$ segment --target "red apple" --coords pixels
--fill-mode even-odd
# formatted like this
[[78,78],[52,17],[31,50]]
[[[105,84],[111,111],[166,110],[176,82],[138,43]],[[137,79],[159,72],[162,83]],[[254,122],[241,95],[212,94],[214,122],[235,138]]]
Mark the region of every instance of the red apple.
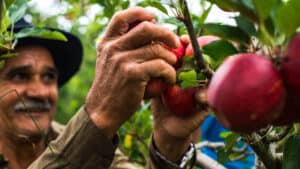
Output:
[[[145,93],[144,95],[144,99],[147,99],[158,96],[163,92],[167,85],[164,83],[162,79],[158,78],[159,79],[151,79],[148,83],[146,87]],[[179,47],[174,49],[175,48],[171,48],[165,45],[164,46],[165,48],[169,50],[176,55],[177,59],[177,62],[173,65],[175,69],[179,68],[181,66],[182,62],[182,58],[185,52],[185,47],[183,43],[180,43]]]
[[167,86],[165,82],[160,78],[154,78],[150,80],[147,85],[145,91],[144,95],[144,99],[149,99],[153,97],[157,97],[157,96],[161,95]]
[[170,51],[174,54],[175,54],[177,58],[177,62],[173,65],[175,69],[177,69],[181,67],[182,63],[182,57],[184,56],[185,52],[185,47],[183,43],[183,42],[180,41],[180,44],[178,48],[171,48],[165,45],[163,46]]
[[216,118],[228,129],[239,132],[251,132],[259,129],[265,127],[277,118],[278,118],[283,107],[285,92],[282,80],[279,73],[270,60],[262,56],[252,53],[247,53],[243,54],[239,54],[228,58],[217,70],[212,78],[208,88],[208,100],[209,104],[215,111]]
[[[300,49],[300,34],[297,34],[292,38],[287,47],[285,56],[281,64],[281,70],[283,79],[288,90],[289,90],[294,93],[296,93],[300,96]],[[300,105],[300,100],[299,103]]]
[[283,112],[282,113],[280,117],[274,123],[274,125],[285,125],[292,124],[292,123],[300,121],[300,78],[299,80],[300,74],[300,34],[296,34],[289,42],[286,51],[285,56],[281,64],[281,71],[283,80],[287,89],[287,96],[286,101]]
[[[210,35],[204,35],[206,36],[201,36],[197,38],[198,45],[202,48],[203,47],[208,44],[212,42],[220,39],[219,37]],[[194,54],[193,47],[192,49],[192,45],[190,42],[186,48],[185,52],[185,56],[193,56]]]
[[278,126],[287,125],[291,124],[295,122],[299,122],[300,120],[300,111],[299,96],[288,92],[286,97],[285,104],[283,111],[282,110],[281,114],[278,119],[277,119],[271,124]]
[[164,104],[169,111],[177,115],[178,116],[188,116],[194,113],[196,113],[196,102],[194,96],[195,94],[198,90],[198,88],[186,88],[184,89],[177,85],[168,85],[166,89],[162,95],[163,101]]

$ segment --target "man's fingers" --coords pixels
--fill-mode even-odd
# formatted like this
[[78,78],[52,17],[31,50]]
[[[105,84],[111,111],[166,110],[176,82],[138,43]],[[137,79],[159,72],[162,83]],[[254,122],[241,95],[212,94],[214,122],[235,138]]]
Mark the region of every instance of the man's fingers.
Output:
[[123,34],[127,32],[129,28],[129,25],[137,22],[138,21],[142,22],[143,21],[151,21],[155,18],[154,14],[148,11],[144,8],[138,7],[134,7],[123,11],[118,12],[113,16],[111,21],[108,26],[104,38],[111,38],[122,35]]
[[180,35],[180,40],[184,45],[188,45],[190,43],[190,39],[188,35],[182,35],[181,37]]
[[124,57],[127,61],[131,62],[142,63],[151,60],[158,59],[162,59],[166,61],[167,63],[171,64],[175,64],[177,60],[176,56],[171,52],[159,44],[155,44],[151,45],[148,45],[142,48],[140,48],[128,51],[122,52],[122,55],[118,57]]
[[151,78],[155,77],[159,77],[163,78],[166,82],[172,84],[176,82],[176,72],[174,68],[169,64],[163,60],[161,59],[154,59],[156,60],[152,60],[139,64],[137,67],[137,69],[142,70],[142,71],[147,74],[145,75]]
[[197,102],[201,105],[207,105],[208,103],[207,92],[207,88],[203,88],[201,89],[197,92],[195,94],[195,98]]
[[166,28],[150,22],[142,22],[130,31],[122,36],[117,42],[121,45],[121,49],[127,50],[134,49],[150,44],[157,43],[162,43],[172,48],[174,48],[178,47],[180,43],[178,38],[176,34]]

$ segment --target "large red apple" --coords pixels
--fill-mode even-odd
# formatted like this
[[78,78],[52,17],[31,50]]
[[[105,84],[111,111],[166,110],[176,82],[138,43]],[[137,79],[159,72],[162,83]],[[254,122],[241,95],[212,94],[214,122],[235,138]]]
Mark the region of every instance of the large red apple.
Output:
[[262,56],[252,53],[248,53],[244,54],[239,54],[228,58],[217,70],[212,78],[208,88],[208,100],[209,104],[215,111],[216,118],[228,129],[239,132],[251,132],[266,126],[279,117],[283,105],[285,93],[283,83],[279,73],[270,60]]
[[[198,45],[202,48],[203,47],[208,44],[212,42],[220,39],[219,37],[210,35],[204,35],[206,36],[201,36],[197,38]],[[192,45],[193,44],[189,43],[186,48],[185,53],[186,56],[193,56],[194,54],[193,47],[192,49]]]
[[166,107],[170,112],[175,114],[179,116],[188,116],[194,113],[196,113],[196,108],[195,93],[200,89],[196,87],[188,88],[181,88],[180,86],[176,85],[168,85],[166,89],[162,95],[163,102]]

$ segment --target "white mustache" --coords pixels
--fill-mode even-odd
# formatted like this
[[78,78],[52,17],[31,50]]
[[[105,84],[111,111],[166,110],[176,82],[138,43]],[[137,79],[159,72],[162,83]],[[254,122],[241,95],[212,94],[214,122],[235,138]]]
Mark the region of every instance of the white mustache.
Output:
[[22,100],[17,102],[13,107],[14,111],[17,112],[47,112],[51,110],[52,105],[48,100],[32,99],[25,99],[27,100]]

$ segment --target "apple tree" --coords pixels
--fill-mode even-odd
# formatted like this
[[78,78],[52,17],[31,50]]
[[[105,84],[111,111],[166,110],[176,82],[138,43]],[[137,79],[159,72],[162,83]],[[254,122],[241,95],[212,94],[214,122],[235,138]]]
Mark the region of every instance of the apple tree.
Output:
[[[158,79],[153,79],[152,84],[148,84],[150,95],[141,103],[141,107],[135,114],[120,130],[121,149],[134,161],[143,165],[148,158],[147,149],[151,132],[151,112],[148,99],[154,95],[162,95],[167,106],[179,116],[185,116],[187,112],[193,112],[195,107],[194,95],[196,91],[201,90],[203,118],[209,114],[213,114],[230,132],[221,133],[221,137],[225,138],[225,143],[198,141],[197,147],[213,147],[217,152],[218,158],[216,162],[198,151],[197,164],[203,168],[209,168],[213,165],[222,168],[222,164],[228,161],[244,160],[248,152],[244,147],[237,149],[236,144],[241,140],[251,146],[258,158],[257,163],[268,169],[292,169],[299,168],[300,148],[299,122],[300,118],[300,83],[299,79],[300,73],[300,37],[298,33],[300,24],[300,0],[200,0],[196,1],[176,0],[137,0],[133,1],[111,0],[98,1],[94,0],[73,0],[59,1],[55,3],[67,3],[69,7],[65,11],[46,18],[41,17],[40,12],[35,11],[33,6],[28,7],[27,0],[5,0],[0,3],[1,10],[0,15],[0,60],[13,56],[12,52],[19,38],[30,36],[37,36],[65,40],[58,32],[50,32],[40,29],[23,30],[19,33],[13,33],[7,28],[24,15],[30,15],[35,25],[59,27],[59,20],[71,22],[71,27],[69,31],[79,36],[83,41],[85,53],[82,69],[61,91],[61,103],[71,105],[72,110],[65,110],[63,105],[59,106],[59,111],[63,112],[68,111],[75,112],[83,99],[93,76],[95,49],[95,39],[100,37],[109,20],[115,12],[133,6],[153,7],[159,11],[155,24],[162,24],[170,26],[180,37],[187,34],[189,38],[181,38],[182,42],[181,49],[169,49],[178,57],[178,62],[174,67],[177,71],[177,86],[166,86]],[[221,10],[234,14],[234,24],[207,22],[207,18],[214,6],[218,6]],[[100,6],[101,10],[88,24],[82,24],[81,20],[87,17],[89,10],[95,5]],[[58,113],[57,121],[65,122],[73,115]],[[191,3],[199,5],[199,9],[192,8]],[[181,104],[186,105],[174,110],[174,106]]]

